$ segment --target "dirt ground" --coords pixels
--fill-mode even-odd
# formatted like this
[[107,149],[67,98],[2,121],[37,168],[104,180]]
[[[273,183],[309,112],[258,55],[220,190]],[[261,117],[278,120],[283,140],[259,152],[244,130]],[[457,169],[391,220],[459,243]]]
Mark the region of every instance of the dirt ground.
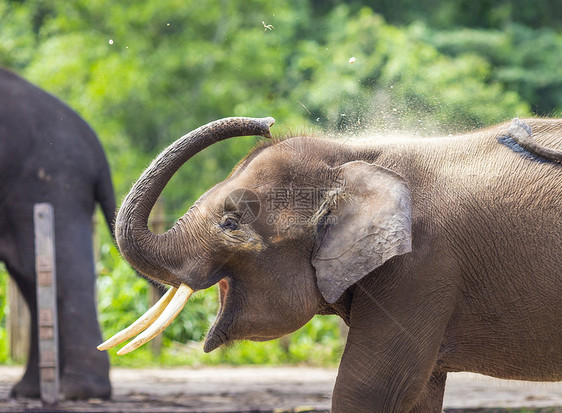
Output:
[[[55,408],[44,408],[38,400],[9,400],[9,389],[19,378],[24,370],[20,367],[0,367],[0,412],[109,412],[113,413],[180,412],[222,413],[229,412],[324,412],[329,409],[331,392],[336,374],[334,369],[303,368],[299,367],[264,368],[259,367],[194,369],[186,368],[160,369],[131,369],[113,368],[111,375],[115,396],[109,401],[92,399],[84,402],[63,401]],[[444,404],[447,413],[473,412],[507,412],[511,408],[527,407],[526,412],[536,411],[552,413],[562,413],[562,383],[535,383],[499,380],[468,373],[449,374]]]

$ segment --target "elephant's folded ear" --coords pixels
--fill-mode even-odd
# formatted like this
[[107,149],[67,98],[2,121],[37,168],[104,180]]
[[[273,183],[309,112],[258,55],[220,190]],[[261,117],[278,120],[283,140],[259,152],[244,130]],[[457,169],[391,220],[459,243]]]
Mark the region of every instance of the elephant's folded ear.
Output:
[[334,303],[343,293],[349,287],[391,258],[411,251],[411,205],[410,192],[404,179],[388,169],[361,161],[353,161],[339,167],[339,175],[342,179],[341,188],[323,204],[317,214],[317,237],[312,263],[316,270],[318,287],[327,302]]

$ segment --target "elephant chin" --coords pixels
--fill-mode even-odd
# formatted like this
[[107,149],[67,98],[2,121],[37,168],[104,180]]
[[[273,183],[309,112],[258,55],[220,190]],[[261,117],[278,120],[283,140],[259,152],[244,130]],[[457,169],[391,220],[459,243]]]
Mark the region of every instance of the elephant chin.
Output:
[[206,337],[203,349],[206,354],[216,349],[222,345],[228,343],[228,338],[222,334],[219,334],[216,329],[216,323]]
[[280,332],[279,330],[271,331],[265,327],[259,331],[256,331],[256,324],[245,321],[241,314],[240,306],[237,300],[235,281],[227,277],[218,282],[219,290],[219,297],[220,307],[215,322],[207,334],[203,348],[204,352],[208,353],[216,349],[222,345],[226,345],[236,340],[247,340],[259,342],[267,341],[277,339],[302,327],[303,323],[290,330]]
[[261,335],[250,334],[247,329],[240,329],[240,308],[237,304],[233,286],[234,280],[225,278],[218,282],[219,288],[219,296],[220,306],[216,320],[206,336],[205,343],[203,348],[204,352],[209,353],[222,345],[226,345],[235,340],[265,341],[278,338],[281,335],[269,335],[265,334]]

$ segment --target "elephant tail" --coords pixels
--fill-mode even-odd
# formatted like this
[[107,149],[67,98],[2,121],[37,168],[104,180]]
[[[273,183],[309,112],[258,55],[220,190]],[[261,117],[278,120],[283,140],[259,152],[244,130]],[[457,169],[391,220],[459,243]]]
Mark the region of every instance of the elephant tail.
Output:
[[95,187],[95,199],[100,204],[104,217],[114,239],[115,239],[114,225],[116,213],[116,201],[111,176],[110,169],[106,159],[104,157],[103,162],[103,166],[100,171]]

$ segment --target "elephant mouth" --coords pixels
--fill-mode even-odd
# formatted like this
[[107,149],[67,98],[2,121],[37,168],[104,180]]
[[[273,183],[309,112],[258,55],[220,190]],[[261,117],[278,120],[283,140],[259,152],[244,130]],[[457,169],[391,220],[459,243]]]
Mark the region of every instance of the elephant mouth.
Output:
[[227,278],[224,278],[218,282],[219,290],[219,303],[220,305],[216,320],[206,336],[204,347],[204,352],[208,353],[214,350],[220,346],[227,343],[231,340],[227,332],[232,324],[234,317],[233,311],[227,311],[227,304],[230,300],[228,298],[232,293],[233,289],[231,285],[232,281]]
[[219,284],[219,297],[221,309],[223,308],[226,300],[226,296],[228,292],[229,288],[229,284],[226,278],[219,281],[218,286]]

